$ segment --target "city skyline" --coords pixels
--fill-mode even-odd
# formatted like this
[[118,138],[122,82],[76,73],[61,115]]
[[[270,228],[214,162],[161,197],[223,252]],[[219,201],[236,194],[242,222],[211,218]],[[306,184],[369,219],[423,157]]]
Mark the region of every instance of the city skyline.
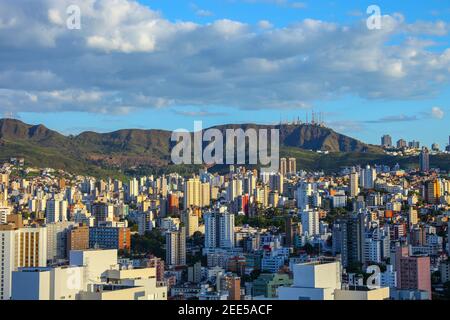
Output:
[[175,6],[164,1],[96,1],[95,9],[78,0],[81,10],[81,30],[67,30],[65,25],[67,1],[39,1],[1,3],[0,46],[3,60],[0,64],[0,112],[33,124],[41,123],[65,134],[75,134],[85,131],[107,132],[132,128],[174,130],[180,128],[191,128],[194,120],[203,120],[207,127],[220,124],[253,122],[267,124],[299,118],[305,122],[305,114],[314,110],[324,113],[327,125],[339,132],[372,144],[378,144],[381,135],[390,134],[394,143],[401,138],[407,141],[417,140],[428,146],[437,142],[443,150],[448,143],[449,85],[449,27],[445,19],[450,7],[441,1],[430,1],[412,6],[406,1],[376,1],[383,16],[381,30],[368,30],[366,24],[370,2],[336,4],[328,1],[238,0],[180,2]]

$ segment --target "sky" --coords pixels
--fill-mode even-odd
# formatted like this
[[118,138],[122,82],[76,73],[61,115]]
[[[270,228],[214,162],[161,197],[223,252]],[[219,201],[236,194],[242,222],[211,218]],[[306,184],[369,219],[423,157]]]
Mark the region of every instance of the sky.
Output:
[[[444,147],[449,142],[450,130],[450,2],[444,0],[412,1],[407,0],[337,1],[315,0],[204,0],[189,1],[173,0],[23,0],[0,2],[0,112],[5,117],[14,117],[31,124],[43,124],[64,134],[76,134],[88,130],[105,132],[128,128],[175,130],[181,128],[192,130],[194,121],[201,120],[204,127],[227,123],[275,123],[299,117],[302,121],[312,110],[324,113],[326,125],[341,133],[378,145],[383,134],[390,134],[394,139],[418,140],[427,145],[435,142]],[[373,11],[367,12],[370,5],[376,5],[381,13],[379,28],[368,28],[367,20],[373,17]],[[80,28],[68,28],[69,23],[80,22]],[[70,5],[77,5],[79,17]]]

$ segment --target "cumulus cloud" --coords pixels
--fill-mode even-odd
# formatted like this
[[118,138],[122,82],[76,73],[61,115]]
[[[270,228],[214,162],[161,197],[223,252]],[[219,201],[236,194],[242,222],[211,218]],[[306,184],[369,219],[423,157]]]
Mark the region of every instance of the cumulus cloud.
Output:
[[[126,113],[141,108],[159,108],[189,106],[205,110],[210,106],[226,106],[249,109],[276,108],[306,108],[318,100],[338,98],[345,95],[353,95],[368,99],[416,99],[437,93],[450,79],[450,48],[435,47],[426,37],[448,34],[448,25],[442,22],[427,22],[407,23],[401,15],[384,16],[381,30],[368,30],[364,20],[349,26],[310,19],[282,28],[276,28],[266,21],[254,26],[234,20],[217,20],[207,24],[200,24],[187,21],[170,22],[159,13],[134,1],[120,0],[23,0],[19,1],[4,1],[0,3],[0,111],[74,111]],[[66,8],[72,4],[80,5],[82,30],[67,30],[66,25]],[[280,5],[302,6],[291,1],[275,0]]]

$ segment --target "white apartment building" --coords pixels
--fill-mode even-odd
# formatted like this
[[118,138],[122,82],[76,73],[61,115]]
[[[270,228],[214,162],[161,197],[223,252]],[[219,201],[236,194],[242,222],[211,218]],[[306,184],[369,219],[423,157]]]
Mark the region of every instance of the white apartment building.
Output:
[[66,266],[53,268],[49,267],[33,268],[20,268],[12,273],[12,300],[78,300],[81,292],[86,290],[85,273],[85,267],[79,266]]
[[340,262],[335,262],[323,263],[316,261],[318,262],[312,262],[294,265],[293,273],[294,275],[294,282],[292,286],[288,287],[282,287],[278,288],[278,294],[279,300],[334,300],[334,293],[336,289],[341,289],[341,269]]
[[1,260],[0,269],[0,300],[9,300],[11,297],[11,289],[12,273],[21,267],[45,267],[47,264],[47,230],[45,227],[27,228],[21,228],[19,229],[4,225],[0,230],[0,256]]

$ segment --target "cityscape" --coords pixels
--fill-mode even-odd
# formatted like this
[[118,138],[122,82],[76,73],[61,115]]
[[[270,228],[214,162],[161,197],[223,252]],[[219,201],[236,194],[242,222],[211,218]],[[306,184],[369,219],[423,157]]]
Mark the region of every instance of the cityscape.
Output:
[[[144,301],[145,312],[159,311],[182,318],[214,318],[222,316],[277,317],[280,312],[297,312],[304,303],[318,301],[382,301],[383,307],[391,301],[412,301],[417,304],[446,302],[450,300],[450,42],[449,4],[436,0],[413,5],[407,1],[369,1],[225,0],[166,1],[162,0],[28,0],[0,2],[0,305],[13,305],[21,301],[68,301],[72,304],[88,301]],[[117,318],[131,316],[132,308],[112,305],[99,311],[111,310]],[[315,305],[313,311],[335,313],[335,309]],[[40,305],[29,309],[33,317]]]
[[450,180],[448,172],[430,166],[430,152],[437,152],[436,147],[419,149],[418,141],[405,146],[401,139],[394,148],[390,137],[386,135],[381,138],[382,147],[388,152],[417,152],[417,169],[405,170],[398,165],[391,167],[383,164],[345,167],[332,174],[303,171],[296,158],[281,158],[279,172],[262,172],[242,166],[230,166],[225,174],[211,173],[205,168],[185,177],[177,173],[132,177],[125,181],[108,177],[101,179],[48,168],[29,167],[26,158],[12,158],[2,164],[0,177],[1,201],[0,209],[1,267],[1,300],[30,300],[227,300],[425,300],[450,298],[449,253]]

